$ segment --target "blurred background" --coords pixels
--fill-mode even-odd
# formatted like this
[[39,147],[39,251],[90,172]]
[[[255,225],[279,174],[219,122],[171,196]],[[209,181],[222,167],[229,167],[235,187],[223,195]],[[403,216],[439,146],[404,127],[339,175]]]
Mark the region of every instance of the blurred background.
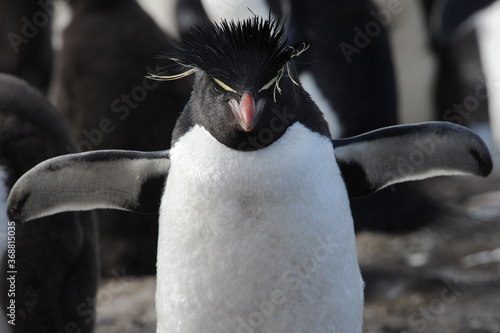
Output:
[[[360,265],[366,284],[364,322],[364,332],[500,332],[500,115],[500,2],[480,0],[258,0],[88,0],[18,1],[0,0],[0,72],[20,77],[40,91],[57,109],[73,140],[66,152],[105,149],[161,150],[169,148],[171,131],[190,94],[191,79],[158,83],[143,77],[169,64],[168,60],[158,58],[171,48],[173,39],[180,40],[193,24],[257,15],[287,18],[287,34],[291,45],[302,41],[312,46],[297,61],[301,82],[323,111],[334,137],[350,136],[385,126],[426,121],[449,121],[474,129],[487,144],[494,160],[494,171],[488,178],[450,177],[392,187],[371,198],[351,202],[356,229]],[[140,216],[123,212],[97,211],[96,216],[99,234],[100,289],[95,297],[97,309],[95,332],[155,332],[154,304],[157,216]]]

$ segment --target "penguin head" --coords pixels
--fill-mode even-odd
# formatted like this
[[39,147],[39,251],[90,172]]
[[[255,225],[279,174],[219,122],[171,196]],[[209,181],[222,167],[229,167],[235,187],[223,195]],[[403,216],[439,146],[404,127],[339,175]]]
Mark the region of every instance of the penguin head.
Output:
[[[219,141],[229,147],[241,150],[256,150],[267,146],[278,139],[297,119],[293,117],[300,102],[303,91],[299,84],[292,59],[305,50],[305,44],[300,44],[301,48],[288,46],[283,23],[278,20],[264,20],[258,16],[241,21],[227,21],[201,26],[195,26],[175,48],[174,56],[169,57],[179,65],[181,70],[177,74],[163,75],[154,75],[153,78],[162,80],[177,79],[191,74],[195,74],[192,96],[188,105],[194,122],[203,126]],[[263,131],[267,137],[256,144],[255,137],[263,137]]]

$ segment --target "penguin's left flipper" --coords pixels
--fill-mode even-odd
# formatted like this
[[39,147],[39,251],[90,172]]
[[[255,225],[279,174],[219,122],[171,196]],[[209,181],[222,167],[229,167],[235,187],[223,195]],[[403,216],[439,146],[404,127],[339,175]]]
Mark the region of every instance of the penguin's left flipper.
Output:
[[13,221],[22,222],[66,211],[79,211],[103,208],[109,208],[144,213],[158,213],[163,189],[170,166],[169,151],[157,152],[145,152],[114,150],[97,151],[60,156],[42,162],[23,175],[14,185],[9,195],[8,202],[8,218]]
[[333,140],[336,158],[346,185],[349,197],[353,198],[364,196],[396,183],[439,176],[452,175],[471,175],[486,176],[492,171],[492,162],[490,154],[485,144],[479,136],[467,128],[450,123],[440,122],[428,122],[414,125],[403,125],[388,127],[350,138]]

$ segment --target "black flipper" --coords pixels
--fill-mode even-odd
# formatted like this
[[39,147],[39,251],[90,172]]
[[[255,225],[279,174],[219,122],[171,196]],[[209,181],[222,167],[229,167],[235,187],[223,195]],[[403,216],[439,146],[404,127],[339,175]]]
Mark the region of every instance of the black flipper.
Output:
[[450,123],[440,122],[428,122],[423,124],[393,126],[366,133],[352,138],[333,140],[336,158],[343,176],[350,197],[361,197],[393,184],[413,180],[445,175],[471,175],[486,176],[492,171],[492,162],[488,149],[479,136],[467,128]]
[[82,211],[101,208],[108,208],[145,213],[158,213],[163,189],[170,166],[169,151],[157,152],[147,152],[112,150],[98,151],[59,156],[40,163],[21,177],[12,188],[8,200],[8,216],[12,221],[22,222],[66,211]]

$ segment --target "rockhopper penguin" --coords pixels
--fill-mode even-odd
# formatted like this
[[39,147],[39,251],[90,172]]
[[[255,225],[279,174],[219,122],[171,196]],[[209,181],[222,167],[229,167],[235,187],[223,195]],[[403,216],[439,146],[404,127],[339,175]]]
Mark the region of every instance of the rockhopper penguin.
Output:
[[297,80],[292,59],[303,51],[303,46],[287,47],[282,23],[255,17],[243,21],[219,23],[193,29],[178,46],[173,58],[184,70],[153,77],[170,80],[194,73],[195,80],[191,98],[178,121],[173,135],[172,148],[164,152],[102,151],[82,153],[52,159],[39,164],[20,179],[10,194],[8,212],[11,220],[26,221],[61,211],[109,208],[146,212],[160,211],[156,303],[159,332],[362,332],[363,285],[357,260],[354,229],[348,197],[366,195],[394,183],[441,175],[488,175],[492,166],[488,150],[480,138],[469,130],[454,124],[436,123],[389,127],[348,139],[332,140],[321,113]]
[[[350,137],[398,123],[398,114],[407,114],[410,110],[402,108],[405,102],[398,107],[398,87],[395,77],[393,59],[386,19],[394,21],[395,17],[385,9],[376,7],[372,0],[317,0],[312,3],[308,0],[272,0],[252,1],[249,8],[234,5],[224,0],[180,0],[178,4],[179,28],[183,37],[192,22],[219,21],[221,16],[227,19],[243,19],[259,13],[266,15],[271,11],[273,17],[286,17],[288,44],[292,46],[298,42],[305,42],[311,46],[295,63],[301,85],[308,93],[323,113],[333,139]],[[434,224],[450,213],[446,207],[435,199],[425,189],[425,182],[397,184],[368,197],[351,199],[350,204],[356,232],[369,231],[388,233],[402,233],[414,231]],[[429,109],[424,102],[419,108]],[[376,27],[376,36],[369,30]]]

